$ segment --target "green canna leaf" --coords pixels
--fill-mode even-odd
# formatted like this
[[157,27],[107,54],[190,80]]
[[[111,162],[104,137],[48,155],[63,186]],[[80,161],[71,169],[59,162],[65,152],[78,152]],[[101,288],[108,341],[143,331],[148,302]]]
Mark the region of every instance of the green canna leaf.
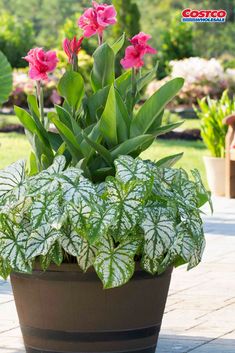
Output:
[[102,44],[104,45],[99,46],[93,54],[94,62],[93,68],[91,74],[91,84],[94,92],[98,91],[100,89],[104,88],[105,86],[113,84],[115,79],[115,71],[114,69],[115,57],[113,49],[106,43]]
[[[184,82],[183,78],[176,78],[166,83],[164,86],[163,86],[147,100],[133,119],[131,125],[130,136],[133,137],[147,133],[150,127],[155,123],[157,123],[156,119],[158,119],[159,115],[165,107],[167,103],[169,103],[182,87]],[[159,118],[158,125],[159,127],[162,121]]]
[[124,32],[121,36],[111,47],[114,52],[115,55],[117,55],[117,54],[122,48],[125,42],[126,36]]
[[65,73],[61,79],[58,86],[59,93],[60,93],[62,97],[64,97],[67,103],[72,109],[72,111],[76,112],[79,108],[83,99],[85,91],[84,85],[84,81],[81,75],[78,73],[74,71],[70,70]]

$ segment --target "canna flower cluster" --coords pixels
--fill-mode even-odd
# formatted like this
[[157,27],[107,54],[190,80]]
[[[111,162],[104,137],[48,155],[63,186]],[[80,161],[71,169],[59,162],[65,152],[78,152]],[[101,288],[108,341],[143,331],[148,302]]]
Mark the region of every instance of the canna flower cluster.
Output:
[[151,36],[142,32],[139,33],[139,34],[133,37],[130,41],[132,45],[127,47],[126,49],[125,56],[121,61],[121,65],[122,65],[124,69],[134,68],[137,69],[143,66],[145,64],[144,63],[143,59],[146,54],[156,54],[157,52],[154,48],[149,45],[148,42],[151,38]]
[[[84,37],[90,37],[98,33],[99,43],[101,45],[103,41],[103,32],[108,26],[113,25],[117,22],[117,13],[113,5],[99,4],[95,1],[92,2],[92,7],[87,9],[79,19],[78,21],[78,25],[84,32],[82,37],[78,39],[75,37],[70,41],[67,37],[63,42],[63,48],[74,71],[78,71],[78,64],[77,57],[81,47]],[[56,67],[58,60],[56,54],[56,52],[52,51],[45,52],[41,47],[30,50],[24,59],[29,62],[30,69],[29,73],[29,77],[37,81],[48,80],[48,73],[53,71]],[[125,57],[120,61],[124,69],[140,69],[144,64],[144,56],[147,54],[155,54],[158,52],[153,48],[148,43],[152,36],[141,32],[128,41],[132,44],[126,48]]]
[[102,36],[104,29],[111,25],[114,25],[117,21],[116,17],[117,15],[116,11],[113,5],[101,4],[96,3],[98,2],[93,1],[92,4],[92,8],[88,8],[84,13],[79,19],[78,21],[78,25],[84,32],[84,36],[86,37],[90,37],[96,34],[100,36]]

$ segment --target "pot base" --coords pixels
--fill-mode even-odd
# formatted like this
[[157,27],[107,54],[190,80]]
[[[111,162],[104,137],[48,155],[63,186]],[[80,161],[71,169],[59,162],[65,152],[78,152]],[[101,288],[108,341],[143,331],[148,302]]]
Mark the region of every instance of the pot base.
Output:
[[[154,347],[145,348],[147,349],[135,350],[136,351],[131,350],[119,351],[114,351],[117,353],[155,353],[156,351],[156,345],[152,346]],[[26,353],[66,353],[68,352],[56,351],[44,351],[32,348],[26,347]],[[99,352],[83,352],[80,353],[99,353]],[[77,352],[72,352],[75,353],[79,353],[81,352],[75,351]],[[106,352],[102,352],[105,353],[110,353],[110,351]]]

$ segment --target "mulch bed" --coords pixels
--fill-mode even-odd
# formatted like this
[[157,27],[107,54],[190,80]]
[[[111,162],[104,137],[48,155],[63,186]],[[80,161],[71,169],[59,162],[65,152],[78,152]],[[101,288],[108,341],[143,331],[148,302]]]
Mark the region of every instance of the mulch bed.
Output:
[[[202,140],[200,130],[198,129],[186,129],[188,130],[180,131],[172,131],[163,135],[161,135],[157,138],[162,139],[173,140],[177,139],[184,140],[193,141]],[[15,124],[16,125],[10,125],[0,128],[0,132],[5,133],[9,133],[14,132],[22,134],[24,134],[24,130],[23,126]]]
[[16,124],[12,124],[10,125],[5,126],[1,128],[0,127],[0,132],[3,133],[10,133],[14,132],[22,134],[24,134],[24,127],[22,125]]
[[202,140],[201,133],[199,129],[187,129],[183,131],[172,131],[163,135],[162,135],[157,138],[162,139],[173,140],[177,139],[184,140],[193,141]]

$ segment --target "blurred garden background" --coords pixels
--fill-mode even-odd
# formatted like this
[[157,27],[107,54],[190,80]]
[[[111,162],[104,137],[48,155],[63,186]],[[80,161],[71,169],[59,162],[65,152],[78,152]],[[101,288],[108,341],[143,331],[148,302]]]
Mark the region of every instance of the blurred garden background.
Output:
[[[184,152],[184,156],[177,164],[187,170],[198,168],[201,172],[206,183],[205,170],[203,164],[203,155],[209,154],[201,137],[199,117],[195,110],[198,106],[198,100],[208,96],[215,100],[219,100],[226,89],[231,100],[235,87],[235,0],[182,1],[182,0],[114,0],[105,2],[113,3],[119,15],[118,24],[109,29],[108,41],[113,41],[118,38],[125,29],[128,38],[141,31],[152,34],[152,44],[158,51],[157,56],[148,60],[146,67],[149,69],[158,63],[156,78],[147,88],[144,94],[147,98],[164,83],[171,78],[180,76],[185,79],[185,86],[175,101],[169,106],[164,118],[166,123],[176,122],[180,119],[184,119],[185,123],[179,127],[175,133],[170,133],[161,137],[142,156],[154,160],[175,153]],[[12,112],[14,104],[26,107],[27,103],[26,95],[35,90],[33,81],[28,78],[28,71],[27,64],[22,58],[33,46],[40,46],[46,49],[56,49],[60,60],[57,70],[46,84],[45,91],[45,105],[50,110],[54,103],[61,104],[56,88],[57,82],[66,65],[67,59],[62,50],[62,40],[66,37],[72,39],[74,35],[82,35],[76,23],[84,8],[90,6],[90,1],[76,0],[0,0],[0,50],[4,53],[14,70],[13,79],[13,90],[8,101],[2,107],[0,113],[0,169],[20,158],[27,157],[30,148],[17,119]],[[181,23],[181,10],[189,8],[200,9],[225,9],[228,14],[226,23]],[[83,49],[79,54],[79,64],[88,85],[90,71],[92,63],[92,54],[97,45],[95,37],[84,41]],[[122,71],[118,60],[116,68],[117,76]],[[122,51],[120,58],[124,55]]]

